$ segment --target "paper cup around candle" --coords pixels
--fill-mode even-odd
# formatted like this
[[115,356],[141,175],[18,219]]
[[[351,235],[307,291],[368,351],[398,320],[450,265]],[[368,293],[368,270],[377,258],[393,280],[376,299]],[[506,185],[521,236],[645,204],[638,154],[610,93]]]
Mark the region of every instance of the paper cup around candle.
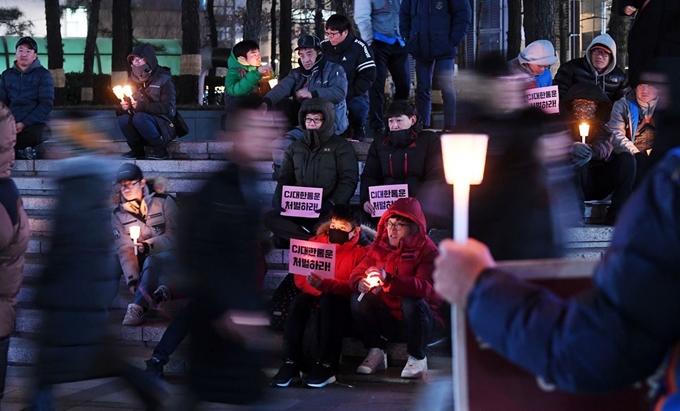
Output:
[[590,126],[586,123],[583,123],[579,125],[579,132],[582,138],[582,143],[585,144],[586,140],[586,138],[589,134],[589,130]]
[[484,175],[484,171],[488,141],[488,135],[480,134],[445,134],[441,136],[442,152],[446,179],[449,184],[463,183],[470,184],[481,184]]
[[119,85],[118,85],[114,87],[113,88],[112,90],[113,92],[119,100],[123,100],[125,96],[125,95],[123,91],[123,87]]
[[271,88],[274,88],[277,84],[278,86],[278,80],[276,79],[271,79],[268,81]]
[[138,238],[140,237],[141,228],[142,227],[134,225],[136,226],[131,226],[129,230],[130,230],[130,236],[134,243],[136,244]]

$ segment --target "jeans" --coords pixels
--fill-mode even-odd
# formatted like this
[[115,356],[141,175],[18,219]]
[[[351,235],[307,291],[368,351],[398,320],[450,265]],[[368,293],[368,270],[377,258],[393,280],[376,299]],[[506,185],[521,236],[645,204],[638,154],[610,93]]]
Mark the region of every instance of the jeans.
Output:
[[34,148],[49,138],[51,134],[51,129],[47,124],[41,123],[37,123],[30,126],[25,127],[22,132],[17,134],[17,138],[15,148],[15,150],[25,149],[27,147],[32,147]]
[[407,341],[407,353],[418,360],[426,357],[426,346],[434,334],[435,328],[438,324],[428,304],[422,298],[402,297],[401,306],[403,317],[402,322],[395,318],[380,296],[369,292],[364,295],[362,301],[358,301],[359,294],[355,294],[349,299],[353,318],[365,348],[378,348],[385,349],[388,341]]
[[117,118],[118,124],[131,150],[139,152],[143,150],[144,146],[148,145],[152,147],[162,147],[164,143],[159,126],[154,116],[147,113],[140,112],[133,115],[126,113]]
[[394,100],[407,100],[409,96],[410,86],[410,74],[408,64],[408,55],[405,50],[405,48],[400,46],[398,42],[394,44],[389,44],[379,41],[374,40],[370,46],[373,52],[376,66],[376,78],[369,91],[370,107],[370,115],[369,120],[371,129],[386,129],[383,119],[384,92],[387,70],[389,70],[395,85],[395,91]]
[[152,357],[157,359],[164,365],[169,362],[169,358],[186,337],[188,335],[190,322],[191,319],[188,308],[183,308],[170,323],[163,334],[158,344],[154,350]]
[[348,115],[349,123],[351,128],[356,131],[360,128],[365,127],[367,115],[369,110],[369,99],[364,95],[356,96],[348,100],[347,101],[348,111]]
[[140,275],[140,283],[132,302],[148,309],[149,303],[147,297],[151,296],[158,286],[164,283],[168,272],[177,265],[176,257],[173,251],[165,251],[160,253],[148,256],[145,258]]
[[456,125],[456,95],[453,83],[454,63],[454,59],[439,59],[431,61],[416,60],[416,74],[417,78],[416,95],[416,107],[424,123],[423,124],[425,128],[431,127],[431,93],[433,86],[442,91],[442,95],[444,107],[444,128],[449,129]]
[[[313,366],[313,361],[329,362],[333,368],[337,369],[341,355],[343,338],[349,326],[350,311],[348,299],[340,295],[325,293],[318,297],[303,293],[295,297],[291,303],[284,330],[284,359],[291,359],[304,369]],[[319,340],[320,340],[318,358],[305,358],[303,343],[304,334],[311,311],[318,306],[320,319]]]

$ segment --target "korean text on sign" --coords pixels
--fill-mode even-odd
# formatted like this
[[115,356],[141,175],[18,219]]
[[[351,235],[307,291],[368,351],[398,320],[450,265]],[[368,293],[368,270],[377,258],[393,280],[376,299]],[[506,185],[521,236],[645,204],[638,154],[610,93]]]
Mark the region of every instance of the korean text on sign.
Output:
[[323,188],[308,187],[290,186],[284,185],[282,188],[281,207],[283,210],[280,215],[284,216],[310,218],[315,218],[319,217],[319,213],[314,210],[321,210]]
[[312,272],[324,278],[334,278],[335,266],[335,252],[336,248],[335,244],[326,244],[294,239],[290,239],[289,267],[289,272],[294,274],[307,275]]
[[372,217],[381,217],[394,202],[401,198],[408,198],[408,184],[396,184],[394,185],[390,185],[370,186],[368,190],[369,192],[369,200],[374,209]]
[[550,87],[535,88],[526,90],[526,97],[530,106],[536,107],[541,109],[546,113],[551,114],[555,114],[559,113],[559,97],[558,86],[548,86]]

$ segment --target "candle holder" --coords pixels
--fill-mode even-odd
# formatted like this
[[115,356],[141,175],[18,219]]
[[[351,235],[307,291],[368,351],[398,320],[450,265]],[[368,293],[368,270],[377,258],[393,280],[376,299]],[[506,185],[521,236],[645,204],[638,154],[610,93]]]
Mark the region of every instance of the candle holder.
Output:
[[589,134],[589,130],[590,126],[586,123],[581,123],[579,126],[579,132],[582,139],[582,143],[585,144],[586,144],[586,138]]
[[138,255],[137,240],[140,236],[141,228],[140,226],[134,225],[135,226],[130,226],[129,230],[130,232],[130,236],[133,241],[134,253],[136,255]]
[[[366,279],[370,286],[371,290],[372,290],[377,287],[381,284],[380,275],[378,272],[372,272],[368,274],[367,275]],[[357,301],[361,302],[363,298],[366,293],[362,292],[357,299]]]

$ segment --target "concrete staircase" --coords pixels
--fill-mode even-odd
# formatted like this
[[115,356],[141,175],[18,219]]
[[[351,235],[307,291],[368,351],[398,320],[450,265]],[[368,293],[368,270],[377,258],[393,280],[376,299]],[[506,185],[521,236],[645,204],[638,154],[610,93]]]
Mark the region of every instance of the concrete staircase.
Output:
[[[53,179],[57,164],[56,160],[17,160],[11,176],[19,187],[30,221],[31,239],[27,255],[24,283],[18,296],[19,306],[15,323],[15,330],[11,344],[9,362],[15,364],[34,364],[36,357],[36,336],[40,328],[41,319],[34,303],[37,279],[43,267],[45,254],[49,249],[53,225],[52,215],[56,202],[58,187]],[[230,150],[230,144],[216,141],[191,142],[176,141],[169,144],[173,159],[163,161],[135,160],[147,177],[164,176],[168,178],[167,191],[177,196],[180,206],[183,198],[199,189],[210,175],[225,165],[225,154]],[[154,314],[140,327],[121,326],[125,308],[132,299],[121,278],[120,290],[113,302],[111,314],[111,334],[125,347],[134,363],[143,366],[142,361],[150,356],[153,347],[160,339],[169,320],[158,313]],[[589,259],[600,258],[610,239],[612,231],[611,227],[595,226],[586,226],[571,229],[568,238],[569,258]],[[270,296],[287,273],[288,250],[274,249],[266,257],[269,269],[264,286],[264,296]],[[271,162],[261,162],[255,166],[262,178],[260,189],[267,194],[261,199],[263,208],[268,208],[275,184],[271,179]],[[344,355],[360,357],[366,353],[357,341],[350,341],[344,348]],[[183,372],[185,365],[182,355],[176,355],[166,369],[168,373]],[[406,361],[405,345],[395,344],[390,347],[389,354],[393,359]],[[369,147],[368,143],[354,143],[362,166]],[[123,141],[111,141],[110,146],[112,151],[120,153],[127,151],[127,147]],[[180,308],[182,303],[171,302],[167,309],[171,312]],[[121,165],[129,160],[115,159]],[[438,353],[445,352],[446,348],[437,348]],[[354,199],[358,202],[358,191]]]

